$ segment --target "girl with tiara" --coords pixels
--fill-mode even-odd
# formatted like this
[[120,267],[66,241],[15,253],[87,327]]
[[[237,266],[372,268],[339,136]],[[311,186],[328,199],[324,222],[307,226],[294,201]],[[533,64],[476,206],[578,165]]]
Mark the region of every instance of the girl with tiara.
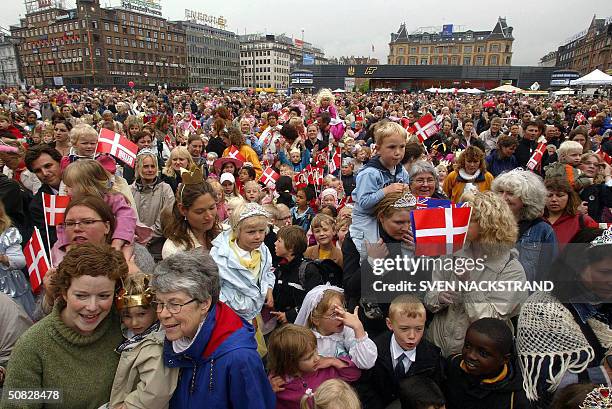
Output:
[[115,298],[117,308],[120,314],[126,339],[115,351],[122,355],[114,379],[110,400],[110,408],[115,409],[139,408],[158,409],[167,409],[171,398],[177,384],[179,369],[166,367],[163,362],[163,347],[165,335],[161,330],[156,311],[153,292],[149,286],[149,276],[143,273],[136,273],[127,277],[123,282],[123,287],[118,292]]
[[261,356],[265,355],[265,346],[262,335],[259,315],[265,302],[267,307],[273,308],[272,290],[275,282],[275,276],[272,269],[272,256],[264,241],[270,222],[270,215],[262,206],[256,203],[247,203],[235,208],[229,219],[231,228],[223,232],[212,242],[213,247],[209,253],[218,265],[221,282],[220,300],[225,303],[244,319],[255,324],[257,331],[258,349]]

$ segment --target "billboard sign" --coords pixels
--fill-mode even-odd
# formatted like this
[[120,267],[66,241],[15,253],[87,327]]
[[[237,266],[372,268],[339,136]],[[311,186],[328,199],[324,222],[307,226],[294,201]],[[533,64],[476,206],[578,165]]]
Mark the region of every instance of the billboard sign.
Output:
[[309,54],[304,54],[303,57],[303,65],[314,65],[314,56]]
[[442,30],[442,36],[445,37],[451,37],[453,34],[453,24],[444,24]]
[[198,23],[212,25],[216,26],[222,29],[225,29],[227,25],[227,20],[222,16],[217,17],[200,12],[187,9],[185,9],[185,17],[187,20],[194,21]]

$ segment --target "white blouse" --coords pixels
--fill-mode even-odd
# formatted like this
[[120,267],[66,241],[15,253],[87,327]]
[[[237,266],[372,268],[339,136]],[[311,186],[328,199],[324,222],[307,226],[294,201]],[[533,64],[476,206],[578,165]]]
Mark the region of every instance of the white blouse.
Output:
[[374,342],[369,338],[367,334],[361,339],[356,339],[353,329],[344,325],[344,330],[339,333],[335,333],[327,336],[323,336],[314,329],[312,330],[317,340],[317,347],[319,355],[326,357],[334,357],[336,358],[348,356],[355,364],[358,368],[363,370],[372,368],[377,358],[377,348]]

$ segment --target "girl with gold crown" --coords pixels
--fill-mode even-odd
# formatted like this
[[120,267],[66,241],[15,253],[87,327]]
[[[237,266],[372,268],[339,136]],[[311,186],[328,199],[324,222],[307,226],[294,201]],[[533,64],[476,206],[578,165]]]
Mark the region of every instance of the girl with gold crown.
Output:
[[129,276],[123,280],[123,287],[118,292],[115,298],[117,308],[120,313],[126,339],[116,350],[121,356],[114,380],[110,400],[110,408],[115,409],[141,408],[154,409],[168,409],[169,401],[177,385],[179,369],[165,367],[163,361],[163,347],[165,335],[161,330],[153,302],[154,294],[149,285],[149,276],[143,273],[138,273]]

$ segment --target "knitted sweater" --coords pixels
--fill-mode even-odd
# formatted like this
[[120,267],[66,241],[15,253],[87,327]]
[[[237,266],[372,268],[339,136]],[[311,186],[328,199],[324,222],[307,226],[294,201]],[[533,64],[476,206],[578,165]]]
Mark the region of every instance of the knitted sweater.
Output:
[[[7,371],[7,376],[4,386],[5,392],[12,389],[29,388],[60,389],[62,394],[62,403],[58,406],[64,409],[96,409],[108,402],[115,373],[119,360],[119,355],[113,350],[123,340],[117,315],[112,313],[100,323],[92,335],[85,336],[68,327],[60,317],[60,307],[56,304],[51,314],[37,323],[21,336],[13,350]],[[6,409],[26,408],[31,409],[57,406],[48,404],[35,404],[27,402],[10,403],[3,401],[0,406]]]

